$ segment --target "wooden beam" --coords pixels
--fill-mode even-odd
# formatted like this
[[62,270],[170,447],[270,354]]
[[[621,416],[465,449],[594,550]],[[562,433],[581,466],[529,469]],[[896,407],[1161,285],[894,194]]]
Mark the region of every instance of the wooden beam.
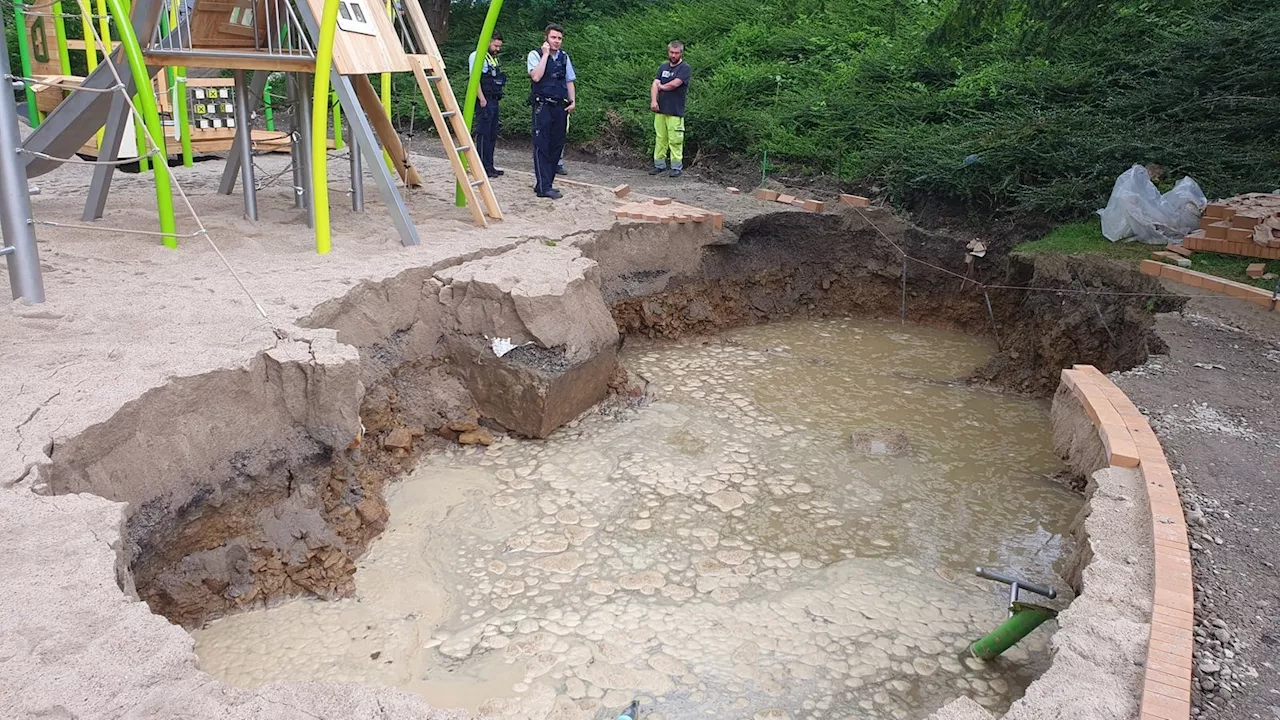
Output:
[[349,78],[356,92],[360,104],[384,148],[390,156],[398,174],[408,187],[420,187],[423,183],[416,169],[412,167],[398,135],[377,93],[366,75],[350,75]]

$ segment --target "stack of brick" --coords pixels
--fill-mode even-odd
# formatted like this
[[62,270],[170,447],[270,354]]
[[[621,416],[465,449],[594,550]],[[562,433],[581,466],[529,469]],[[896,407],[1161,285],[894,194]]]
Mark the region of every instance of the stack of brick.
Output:
[[1201,229],[1186,237],[1184,241],[1185,246],[1193,250],[1272,259],[1280,259],[1280,194],[1251,193],[1208,204],[1201,219]]
[[674,224],[679,223],[695,223],[710,222],[715,232],[723,229],[723,214],[673,201],[669,198],[653,198],[647,201],[626,203],[613,209],[617,219],[628,219],[649,222]]

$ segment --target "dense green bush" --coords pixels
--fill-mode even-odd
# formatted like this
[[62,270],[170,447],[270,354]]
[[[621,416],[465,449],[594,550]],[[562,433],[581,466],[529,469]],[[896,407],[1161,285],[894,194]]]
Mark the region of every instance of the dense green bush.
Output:
[[[1280,178],[1280,5],[1219,0],[1117,0],[1106,2],[955,0],[688,0],[682,2],[507,0],[499,26],[507,37],[504,55],[514,81],[503,115],[504,134],[528,133],[523,55],[540,43],[542,24],[553,19],[566,25],[566,46],[579,73],[579,108],[569,132],[574,142],[591,141],[604,132],[628,142],[637,156],[645,155],[652,131],[646,90],[668,40],[682,39],[694,74],[689,103],[687,154],[758,160],[767,151],[770,164],[794,173],[835,175],[845,182],[878,183],[899,203],[926,197],[971,210],[1072,217],[1102,206],[1114,177],[1134,162],[1158,163],[1172,175],[1192,174],[1210,195],[1274,189]],[[466,54],[473,48],[487,6],[455,3],[446,57],[461,95]]]

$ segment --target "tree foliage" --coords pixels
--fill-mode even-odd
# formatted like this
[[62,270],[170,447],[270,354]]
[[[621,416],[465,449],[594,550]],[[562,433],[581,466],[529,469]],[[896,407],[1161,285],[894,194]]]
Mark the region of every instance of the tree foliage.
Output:
[[[604,136],[626,142],[638,158],[646,155],[653,131],[646,89],[670,39],[682,39],[695,76],[690,91],[686,157],[758,158],[767,151],[770,163],[791,172],[834,175],[849,183],[877,183],[900,203],[926,198],[974,210],[1078,217],[1103,205],[1113,178],[1134,162],[1158,163],[1172,175],[1191,174],[1212,195],[1273,190],[1280,182],[1280,4],[1177,0],[761,0],[507,0],[499,26],[506,36],[505,57],[512,80],[502,119],[505,135],[528,133],[523,56],[541,42],[541,28],[553,20],[566,25],[566,46],[579,73],[579,107],[570,127],[571,141],[590,142]],[[454,3],[451,39],[444,48],[454,84],[462,87],[466,54],[472,50],[486,6]],[[407,86],[398,112],[407,115],[414,91]]]

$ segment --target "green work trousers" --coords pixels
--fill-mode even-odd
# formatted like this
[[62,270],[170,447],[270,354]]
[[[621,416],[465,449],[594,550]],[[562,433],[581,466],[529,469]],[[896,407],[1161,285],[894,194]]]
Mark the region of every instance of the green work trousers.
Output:
[[670,154],[670,168],[675,169],[683,169],[684,123],[685,118],[655,113],[655,121],[656,141],[654,155],[654,165],[658,168],[667,167],[668,150]]

